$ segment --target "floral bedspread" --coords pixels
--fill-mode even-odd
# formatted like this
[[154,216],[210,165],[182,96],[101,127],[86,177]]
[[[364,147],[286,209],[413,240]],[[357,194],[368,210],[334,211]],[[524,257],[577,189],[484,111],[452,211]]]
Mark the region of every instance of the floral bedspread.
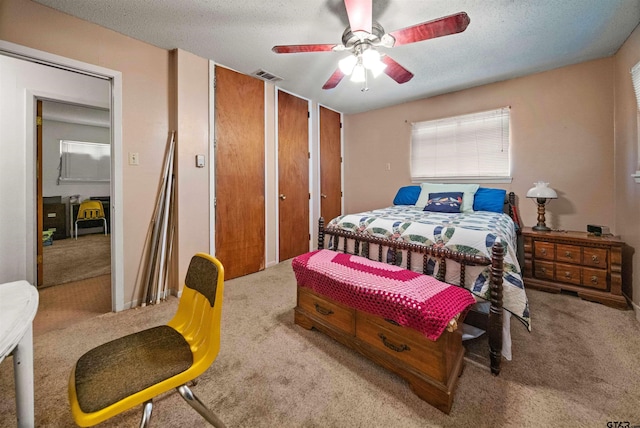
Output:
[[[327,224],[326,228],[337,228],[383,238],[428,246],[439,245],[451,250],[491,257],[491,248],[496,241],[501,242],[505,250],[504,259],[503,288],[503,307],[531,329],[528,302],[522,278],[522,272],[517,259],[517,237],[514,223],[507,214],[483,211],[468,213],[448,213],[426,212],[417,207],[404,205],[389,207],[366,212],[344,215],[333,219]],[[489,300],[490,270],[488,266],[468,266],[465,270],[465,286],[475,295],[483,299]],[[460,271],[458,262],[447,261],[445,282],[460,285]],[[396,262],[401,266],[406,268],[406,254],[398,254]],[[422,258],[415,258],[421,262],[412,264],[408,269],[422,271]],[[437,274],[437,264],[433,261],[429,274]]]

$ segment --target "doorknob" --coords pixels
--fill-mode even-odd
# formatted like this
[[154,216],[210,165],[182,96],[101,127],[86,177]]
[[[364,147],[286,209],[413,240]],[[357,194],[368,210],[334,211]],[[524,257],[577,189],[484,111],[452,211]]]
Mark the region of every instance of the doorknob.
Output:
[[326,199],[327,197],[327,195],[322,193],[320,194],[321,198]]
[[286,198],[286,196],[284,194],[280,194],[279,197],[281,200],[285,200]]

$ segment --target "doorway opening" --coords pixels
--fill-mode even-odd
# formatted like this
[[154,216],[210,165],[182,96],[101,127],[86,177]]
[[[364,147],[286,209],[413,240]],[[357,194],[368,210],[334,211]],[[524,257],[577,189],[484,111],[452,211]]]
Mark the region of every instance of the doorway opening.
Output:
[[[2,141],[22,141],[22,149],[13,149],[10,143],[6,151],[11,166],[1,172],[11,178],[12,185],[27,188],[26,194],[17,200],[10,210],[4,210],[3,214],[13,226],[11,230],[2,227],[3,232],[15,237],[9,246],[0,245],[0,252],[4,257],[1,274],[9,280],[14,277],[24,278],[35,285],[38,279],[38,243],[42,243],[42,237],[38,232],[38,223],[42,221],[42,212],[38,206],[43,196],[37,197],[36,154],[36,105],[38,100],[55,101],[77,106],[97,106],[108,111],[110,125],[109,140],[111,146],[110,179],[108,194],[111,203],[109,228],[110,246],[109,255],[111,276],[108,293],[111,298],[101,299],[109,302],[110,310],[117,311],[125,309],[124,297],[122,183],[122,76],[120,72],[7,42],[0,40],[0,65],[3,75],[14,78],[3,79],[4,104],[11,106],[3,120],[3,133],[12,137]],[[104,83],[98,97],[87,88],[95,86],[92,82]],[[66,233],[70,235],[70,222],[65,220]],[[24,127],[25,122],[34,126]],[[9,181],[2,180],[7,186]]]

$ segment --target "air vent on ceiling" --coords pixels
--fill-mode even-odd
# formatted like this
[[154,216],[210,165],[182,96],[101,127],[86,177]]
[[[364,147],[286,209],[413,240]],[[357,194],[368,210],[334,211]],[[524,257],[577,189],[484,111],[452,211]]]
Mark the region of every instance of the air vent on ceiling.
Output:
[[260,69],[251,74],[253,75],[264,80],[271,82],[275,82],[283,80],[282,78],[275,75],[271,73],[261,69]]

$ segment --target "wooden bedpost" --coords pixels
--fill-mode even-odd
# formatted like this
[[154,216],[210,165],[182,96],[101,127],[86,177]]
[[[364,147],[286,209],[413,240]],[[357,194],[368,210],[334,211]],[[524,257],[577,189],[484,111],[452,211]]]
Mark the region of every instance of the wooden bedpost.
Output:
[[490,272],[491,276],[490,285],[490,300],[488,338],[490,350],[490,362],[492,374],[497,375],[500,373],[501,356],[503,336],[503,293],[502,289],[503,277],[503,270],[504,248],[500,242],[496,242],[492,248],[492,260]]
[[324,221],[323,217],[320,217],[318,221],[318,250],[324,249]]

